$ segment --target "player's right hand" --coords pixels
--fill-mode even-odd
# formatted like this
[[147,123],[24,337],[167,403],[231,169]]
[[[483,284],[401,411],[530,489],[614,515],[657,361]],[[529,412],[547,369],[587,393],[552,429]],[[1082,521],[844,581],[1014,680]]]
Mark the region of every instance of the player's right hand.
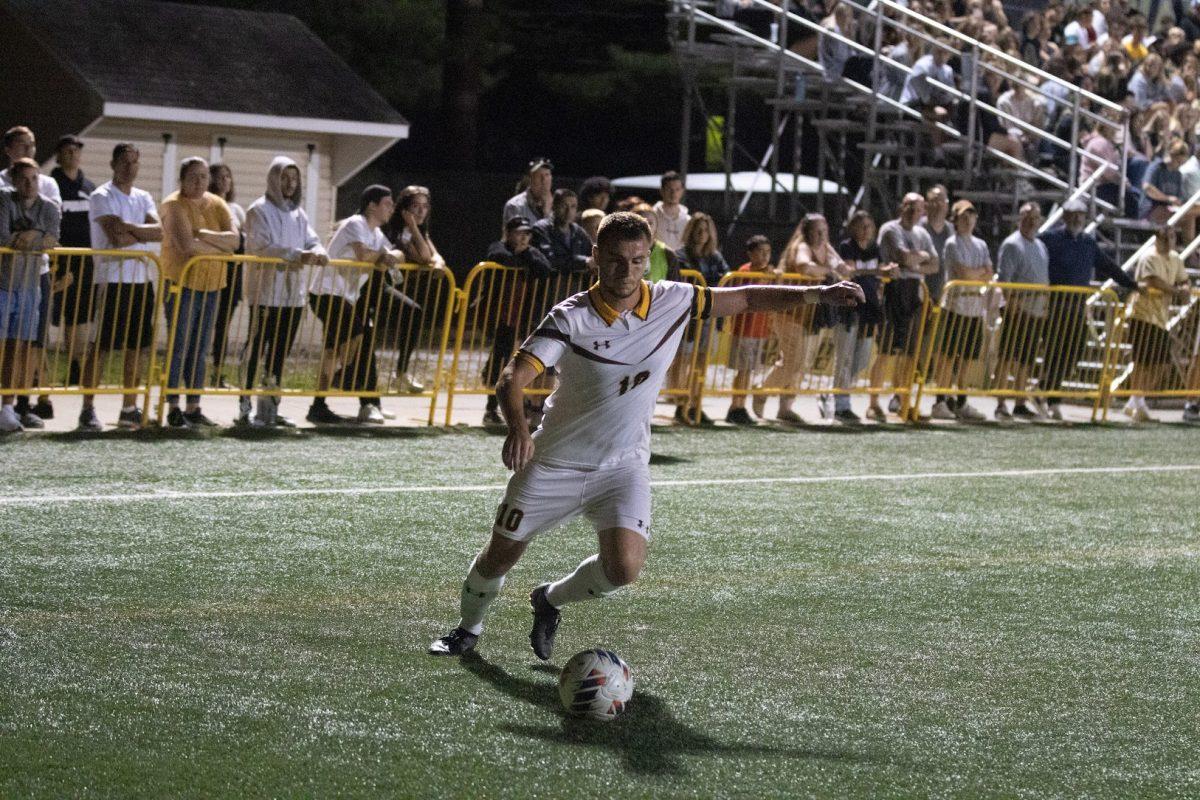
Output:
[[532,459],[534,451],[534,443],[531,436],[526,427],[522,426],[510,429],[504,444],[502,457],[504,465],[516,472],[521,471]]

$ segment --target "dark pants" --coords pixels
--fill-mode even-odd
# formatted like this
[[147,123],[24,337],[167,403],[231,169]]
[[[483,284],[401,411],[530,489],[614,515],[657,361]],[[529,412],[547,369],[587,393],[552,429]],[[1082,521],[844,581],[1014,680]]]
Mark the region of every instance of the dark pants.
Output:
[[226,264],[226,286],[220,290],[213,329],[212,358],[216,375],[220,378],[226,351],[227,337],[229,323],[234,311],[241,300],[242,290],[242,264]]
[[[1053,295],[1049,298],[1044,341],[1045,355],[1044,375],[1039,387],[1044,391],[1053,392],[1059,390],[1065,377],[1075,371],[1086,344],[1087,336],[1086,296],[1081,294]],[[1059,402],[1057,397],[1049,402]]]
[[[516,341],[516,329],[512,326],[505,323],[500,323],[495,330],[491,355],[485,363],[483,373],[483,379],[486,385],[493,386],[497,382],[502,371],[512,356]],[[498,401],[494,393],[488,396],[487,409],[494,410],[498,405]]]
[[245,388],[254,389],[261,356],[267,356],[267,377],[274,380],[275,386],[281,386],[284,362],[289,354],[297,334],[304,311],[303,307],[278,307],[252,306],[251,311],[249,351],[247,360]]

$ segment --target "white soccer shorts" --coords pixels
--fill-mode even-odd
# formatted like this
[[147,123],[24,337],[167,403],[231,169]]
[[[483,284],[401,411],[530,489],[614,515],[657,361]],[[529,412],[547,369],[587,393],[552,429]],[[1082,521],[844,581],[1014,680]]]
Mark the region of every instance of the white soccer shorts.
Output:
[[585,470],[548,466],[535,462],[510,478],[504,498],[498,509],[492,532],[517,541],[529,541],[539,534],[569,521],[582,514],[591,522],[597,532],[618,527],[633,530],[649,540],[651,520],[650,478],[648,464],[636,462],[608,468]]

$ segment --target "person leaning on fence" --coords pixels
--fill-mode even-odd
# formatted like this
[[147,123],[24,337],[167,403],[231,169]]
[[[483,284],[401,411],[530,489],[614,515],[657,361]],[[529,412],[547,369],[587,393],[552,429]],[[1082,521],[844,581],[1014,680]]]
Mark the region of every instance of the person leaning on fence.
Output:
[[[307,292],[305,269],[309,265],[322,266],[328,264],[328,257],[301,204],[303,194],[301,170],[292,159],[278,155],[268,169],[265,194],[252,203],[246,213],[244,238],[246,254],[280,259],[284,264],[246,264],[244,275],[244,294],[250,310],[249,342],[243,386],[252,390],[256,388],[260,360],[266,359],[264,389],[277,389],[282,386],[284,368],[302,321]],[[239,401],[238,425],[295,427],[295,422],[278,413],[280,396],[267,393],[259,396],[257,411],[252,418],[250,395],[242,395]]]
[[[490,245],[484,260],[521,271],[515,279],[501,284],[509,290],[499,298],[499,307],[491,310],[497,321],[491,337],[492,342],[491,352],[483,367],[483,382],[494,387],[504,367],[515,351],[517,326],[525,300],[527,280],[541,281],[551,275],[551,267],[544,254],[532,245],[533,228],[525,217],[514,217],[506,222],[504,238]],[[483,421],[483,425],[503,425],[504,421],[498,411],[499,403],[496,393],[488,394]]]
[[[179,189],[164,199],[160,208],[163,232],[161,261],[165,279],[173,285],[164,299],[164,308],[173,333],[169,359],[167,402],[169,406],[167,421],[170,427],[185,428],[196,426],[211,427],[216,424],[204,415],[200,406],[200,390],[205,386],[206,370],[221,291],[226,281],[226,263],[240,244],[240,234],[225,200],[207,191],[210,169],[204,159],[192,156],[181,163],[179,174]],[[188,389],[185,411],[179,408],[179,388]],[[185,269],[191,260],[199,256],[215,257],[197,261]]]
[[[52,299],[51,324],[62,329],[62,345],[68,360],[67,385],[79,385],[82,373],[82,364],[87,348],[88,329],[94,318],[94,300],[93,259],[89,256],[72,256],[58,260],[59,272],[54,278],[62,279],[64,272],[72,275],[61,292],[56,293]],[[83,142],[73,134],[60,138],[55,150],[57,165],[49,174],[58,187],[62,200],[62,218],[60,247],[90,248],[89,198],[96,185],[85,176],[79,166]]]
[[[750,391],[753,374],[763,366],[766,345],[771,333],[770,315],[760,312],[745,312],[732,318],[730,325],[732,336],[730,346],[728,367],[735,371],[732,386],[733,392],[725,420],[731,424],[749,426],[758,424],[746,409],[746,399]],[[770,240],[764,235],[755,235],[746,240],[745,253],[749,261],[738,268],[738,272],[777,275],[777,270],[772,264],[772,250]]]
[[[684,244],[675,254],[681,270],[691,270],[701,273],[707,286],[716,287],[729,268],[720,250],[715,221],[707,214],[698,212],[691,214],[683,235]],[[700,424],[711,425],[712,421],[699,407],[699,385],[691,380],[688,369],[693,360],[692,352],[695,347],[695,327],[688,325],[678,353],[671,367],[669,386],[676,389],[687,388],[687,392],[678,397],[674,418],[677,423],[688,424],[698,416]],[[706,325],[700,329],[699,351],[696,357],[701,367],[707,355],[710,327]]]
[[1156,233],[1153,249],[1138,258],[1134,275],[1138,288],[1129,301],[1126,338],[1132,348],[1131,394],[1123,412],[1136,422],[1149,421],[1151,417],[1144,396],[1161,388],[1171,361],[1171,341],[1168,329],[1172,302],[1187,303],[1190,298],[1189,283],[1184,264],[1175,249],[1175,228],[1163,225]]
[[[943,311],[938,331],[933,372],[935,385],[956,386],[964,393],[953,399],[936,403],[932,411],[933,419],[981,420],[985,417],[966,400],[965,391],[973,373],[977,370],[982,352],[988,295],[976,288],[958,287]],[[951,218],[955,233],[946,243],[942,256],[950,281],[990,282],[994,276],[993,264],[986,242],[973,235],[979,215],[970,200],[959,200],[953,205]]]
[[[1002,389],[1009,388],[1018,393],[1027,391],[1030,374],[1042,349],[1047,303],[1046,295],[1033,288],[1009,290],[1005,293],[996,366],[993,385]],[[1026,202],[1019,210],[1018,229],[1004,240],[999,249],[997,259],[997,281],[1043,287],[1048,283],[1048,254],[1045,243],[1038,238],[1037,232],[1042,222],[1040,207],[1034,202]],[[997,402],[995,418],[1002,421],[1017,418],[1031,421],[1045,416],[1040,409],[1030,408],[1027,398],[1019,393],[1010,414],[1006,398],[1001,397]]]
[[[834,331],[835,358],[834,373],[834,389],[843,390],[834,394],[834,420],[851,424],[861,421],[852,409],[849,391],[858,375],[866,368],[874,348],[875,339],[884,318],[882,303],[883,292],[882,280],[899,272],[896,263],[880,263],[875,222],[868,212],[860,210],[852,215],[846,226],[848,237],[839,244],[838,253],[845,265],[844,275],[861,287],[865,301],[855,308],[839,310]],[[873,395],[866,414],[877,422],[886,421],[886,415]]]
[[591,258],[592,244],[585,231],[575,222],[578,202],[576,194],[573,190],[562,188],[553,193],[552,216],[533,223],[533,244],[545,255],[553,270],[561,276],[587,271]]
[[[96,289],[96,328],[93,340],[85,355],[82,372],[82,385],[86,388],[96,388],[109,354],[116,350],[122,357],[122,386],[125,390],[118,419],[118,427],[135,429],[144,424],[135,391],[142,379],[142,371],[148,362],[148,348],[153,344],[156,303],[154,279],[148,259],[138,257],[96,256],[93,276]],[[153,251],[162,239],[162,228],[153,198],[148,192],[134,186],[139,171],[140,153],[134,143],[122,142],[114,146],[111,162],[112,179],[93,190],[89,198],[90,237],[94,248],[100,250]],[[94,408],[95,395],[84,394],[78,429],[85,431],[100,431],[102,427]]]
[[11,432],[44,427],[42,420],[32,410],[18,411],[15,407],[14,390],[30,387],[39,365],[40,354],[34,345],[37,340],[42,302],[42,267],[47,257],[41,252],[57,246],[61,220],[60,206],[38,192],[38,166],[31,158],[20,158],[12,164],[8,174],[15,189],[0,191],[0,244],[20,252],[0,256],[0,337],[3,347],[0,357],[0,386],[6,390],[0,409],[0,431]]
[[[216,385],[224,388],[226,384],[223,369],[226,355],[229,324],[235,310],[242,300],[243,290],[243,263],[231,260],[225,264],[226,282],[219,295],[212,341],[212,358]],[[209,180],[208,191],[224,200],[229,208],[238,232],[244,229],[246,217],[244,209],[234,201],[236,194],[233,172],[227,164],[216,163],[209,165]],[[244,237],[234,252],[240,254],[244,252]]]
[[657,238],[657,230],[658,218],[649,204],[641,202],[629,210],[645,219],[650,227],[652,242],[650,254],[644,278],[652,284],[663,280],[676,281],[681,281],[679,261],[674,251],[663,242]]
[[[908,386],[900,386],[911,376],[921,327],[921,310],[926,298],[925,276],[940,273],[940,257],[928,232],[917,224],[924,212],[924,198],[916,192],[905,195],[902,199],[898,218],[884,223],[880,228],[878,239],[881,262],[898,264],[899,273],[885,285],[883,302],[886,326],[886,334],[880,343],[880,351],[872,368],[870,380],[872,386],[881,386],[885,379],[898,389],[908,390]],[[900,413],[901,403],[898,393],[892,397],[888,409],[892,413]],[[878,403],[874,395],[870,402]]]
[[[317,383],[317,392],[328,392],[335,382],[335,372],[340,370],[343,377],[357,375],[359,363],[373,350],[374,342],[363,342],[368,320],[358,301],[372,271],[361,267],[327,264],[314,270],[310,288],[309,305],[324,326],[324,342]],[[373,265],[375,271],[383,271],[402,262],[402,253],[392,248],[381,228],[391,217],[395,206],[391,190],[385,186],[375,184],[367,187],[360,197],[359,212],[339,224],[330,242],[328,252],[331,259],[358,261]],[[317,394],[305,418],[316,424],[337,424],[348,421],[330,409],[324,396]],[[380,409],[370,397],[360,397],[359,421],[381,424],[385,421]],[[375,385],[355,385],[353,389],[374,392]],[[338,380],[339,388],[346,384]]]
[[531,223],[550,217],[552,212],[551,205],[552,198],[553,164],[548,158],[538,158],[530,162],[517,188],[518,193],[509,199],[504,206],[502,225],[515,217],[523,217]]
[[[49,257],[43,259],[39,278],[41,293],[38,311],[37,336],[30,346],[31,381],[36,383],[45,365],[44,349],[46,344],[52,296],[70,285],[71,279],[61,278],[56,287],[50,274]],[[24,157],[36,161],[36,140],[31,130],[23,125],[7,130],[3,137],[4,151],[11,166]],[[28,396],[19,396],[16,401],[17,414],[32,413],[40,419],[53,417],[53,407],[48,396],[40,397],[36,405],[31,408]],[[37,177],[38,193],[61,208],[61,196],[56,180],[39,172]],[[0,173],[0,188],[14,189],[15,185],[11,168]]]
[[[823,311],[819,313],[802,313],[773,316],[772,323],[779,350],[779,357],[758,388],[780,390],[777,420],[793,424],[803,424],[803,419],[792,408],[796,396],[786,391],[798,389],[810,371],[818,347],[821,331],[833,322]],[[781,255],[779,266],[781,273],[797,275],[815,282],[824,282],[831,279],[840,280],[844,267],[843,261],[829,241],[828,223],[822,214],[809,213],[803,218]],[[752,403],[754,413],[761,418],[764,414],[767,397],[763,394],[756,394]]]
[[[1136,288],[1136,282],[1123,272],[1101,248],[1094,236],[1086,231],[1087,204],[1079,198],[1063,203],[1063,224],[1038,235],[1046,245],[1048,257],[1048,281],[1051,286],[1089,287],[1094,279],[1103,276],[1128,289]],[[1066,376],[1077,368],[1088,339],[1086,294],[1076,293],[1058,293],[1050,295],[1046,317],[1045,342],[1046,354],[1039,389],[1054,394],[1048,397],[1048,414],[1051,419],[1062,420],[1061,397],[1057,395]]]
[[[411,356],[423,328],[425,309],[410,295],[415,292],[407,283],[409,275],[398,270],[372,274],[372,279],[384,282],[384,295],[380,307],[380,324],[394,335],[391,343],[396,353],[393,377],[402,391],[409,393],[422,393],[425,387],[410,374],[409,365]],[[447,269],[445,262],[430,236],[431,194],[428,188],[411,184],[399,192],[392,217],[382,229],[386,237],[403,255],[405,262],[437,270]]]

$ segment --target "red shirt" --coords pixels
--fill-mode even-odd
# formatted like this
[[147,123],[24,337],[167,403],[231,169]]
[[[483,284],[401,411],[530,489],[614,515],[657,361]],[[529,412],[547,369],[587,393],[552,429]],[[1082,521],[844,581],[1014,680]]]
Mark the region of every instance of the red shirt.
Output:
[[[754,339],[767,339],[770,334],[770,322],[769,315],[764,312],[750,312],[737,315],[732,322],[732,332],[735,336]],[[749,262],[739,267],[738,272],[750,272],[754,269]]]

